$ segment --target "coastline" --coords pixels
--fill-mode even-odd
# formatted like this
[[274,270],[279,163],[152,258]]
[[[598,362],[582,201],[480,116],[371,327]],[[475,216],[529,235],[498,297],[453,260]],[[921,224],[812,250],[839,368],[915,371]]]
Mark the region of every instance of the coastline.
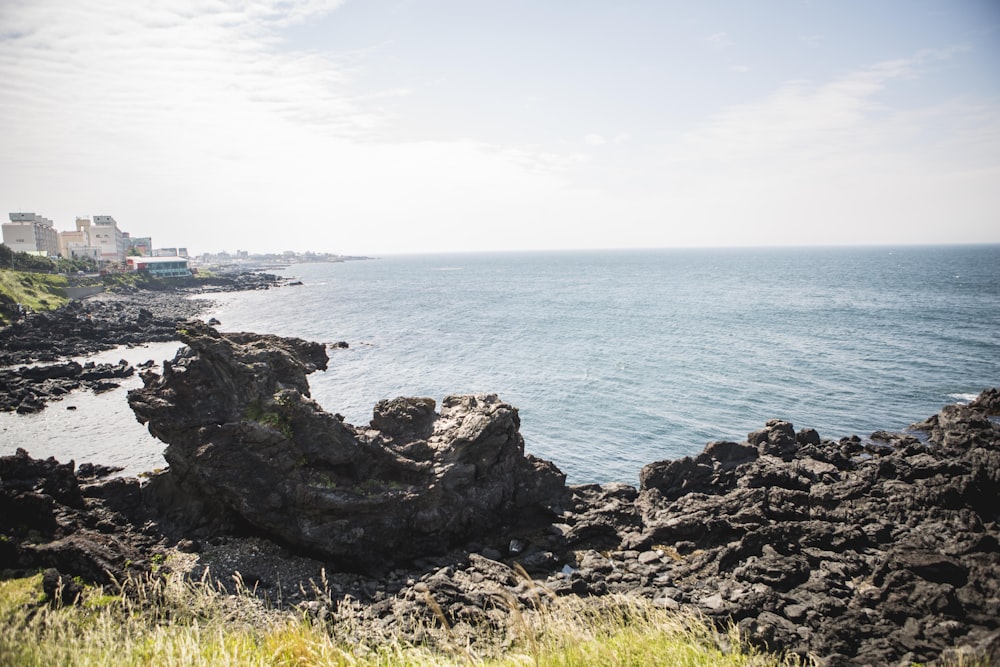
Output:
[[[514,522],[470,539],[442,539],[439,545],[373,572],[359,572],[311,550],[293,547],[245,524],[238,529],[192,530],[178,519],[179,498],[155,495],[155,485],[129,477],[110,478],[107,466],[30,459],[28,450],[0,458],[0,500],[8,508],[0,559],[4,576],[51,567],[57,580],[107,583],[131,576],[172,573],[232,588],[236,579],[276,606],[324,618],[349,600],[358,621],[372,622],[408,638],[434,613],[425,601],[431,595],[455,628],[465,619],[490,617],[494,600],[509,594],[527,605],[542,595],[600,598],[607,595],[637,595],[663,608],[694,611],[722,627],[732,622],[756,645],[800,655],[820,655],[831,665],[930,661],[948,655],[1000,657],[995,599],[1000,599],[1000,535],[993,505],[1000,482],[1000,391],[982,393],[976,406],[950,406],[920,424],[922,437],[888,431],[830,441],[809,428],[795,432],[789,423],[774,419],[741,442],[710,442],[699,456],[649,463],[638,487],[621,484],[567,485],[565,495],[553,500],[547,520],[528,526]],[[284,427],[262,409],[255,437],[280,443]],[[222,333],[241,346],[256,341],[269,351],[284,338]],[[387,428],[392,441],[400,427],[384,413],[381,426],[358,426],[357,432]],[[358,498],[369,504],[383,491],[373,483]],[[112,297],[106,312],[120,313]],[[398,452],[414,449],[403,441]],[[375,549],[371,561],[384,559]]]
[[261,599],[265,614],[291,612],[319,621],[335,618],[357,628],[370,626],[403,642],[420,642],[429,624],[448,623],[450,639],[476,646],[478,623],[515,623],[518,607],[540,611],[566,597],[588,600],[639,598],[659,608],[698,615],[724,631],[733,624],[751,645],[832,665],[902,664],[936,661],[959,665],[1000,659],[1000,630],[996,610],[1000,580],[995,502],[1000,465],[1000,390],[992,389],[970,406],[949,406],[916,426],[928,435],[925,445],[909,434],[877,433],[878,445],[865,445],[857,436],[828,442],[809,428],[794,432],[790,423],[774,420],[741,443],[711,442],[699,456],[648,465],[639,488],[621,484],[570,486],[550,524],[514,524],[445,551],[401,562],[375,573],[352,570],[246,530],[187,535],[152,503],[148,487],[131,478],[107,479],[107,468],[33,460],[25,451],[0,459],[0,501],[8,508],[0,561],[3,577],[23,576],[46,566],[47,593],[71,604],[85,582],[110,584],[137,576],[178,577]]
[[120,474],[136,476],[164,467],[161,444],[135,419],[125,400],[125,391],[141,386],[140,371],[159,368],[163,360],[172,358],[182,344],[175,331],[179,323],[194,317],[208,317],[216,306],[213,296],[281,287],[287,279],[272,274],[250,272],[210,279],[193,286],[186,282],[168,290],[133,289],[98,293],[54,311],[34,313],[14,324],[0,329],[0,455],[11,455],[21,446],[63,460],[98,461],[121,468]]
[[31,313],[19,321],[0,329],[0,367],[56,361],[63,358],[82,357],[120,345],[132,346],[152,342],[176,340],[176,323],[193,318],[211,307],[210,300],[189,298],[221,293],[267,289],[285,284],[286,280],[275,275],[264,273],[242,273],[232,276],[196,281],[179,281],[172,288],[159,290],[132,288],[101,292],[70,303],[54,311]]

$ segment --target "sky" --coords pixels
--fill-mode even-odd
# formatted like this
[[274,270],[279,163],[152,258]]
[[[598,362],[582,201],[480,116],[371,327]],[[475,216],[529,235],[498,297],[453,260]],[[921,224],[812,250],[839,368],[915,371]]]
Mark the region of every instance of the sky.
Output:
[[666,0],[0,0],[0,208],[40,213],[68,232],[77,216],[112,215],[132,236],[151,236],[155,247],[185,246],[193,253],[245,250],[363,254],[601,248],[968,243],[1000,243],[1000,3],[995,0],[783,0],[694,2]]

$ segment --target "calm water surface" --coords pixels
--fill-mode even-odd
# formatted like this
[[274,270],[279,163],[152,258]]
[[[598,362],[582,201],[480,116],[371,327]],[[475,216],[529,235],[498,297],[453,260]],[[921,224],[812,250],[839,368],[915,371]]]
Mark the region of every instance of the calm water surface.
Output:
[[[494,392],[519,408],[527,451],[555,461],[574,482],[636,481],[640,467],[651,461],[698,453],[709,439],[742,439],[770,418],[781,417],[831,438],[881,429],[898,429],[1000,382],[1000,246],[940,247],[620,251],[389,257],[373,261],[291,266],[286,272],[304,284],[271,291],[220,295],[216,312],[224,330],[253,330],[328,342],[349,341],[349,350],[330,350],[330,369],[309,376],[314,398],[355,425],[368,422],[375,401],[400,395],[442,397],[451,393]],[[105,463],[136,449],[159,466],[161,446],[146,435],[147,442],[137,445],[130,436],[119,445],[92,451]],[[23,418],[2,417],[0,432],[4,452],[21,436]],[[131,417],[114,411],[106,420],[117,424]],[[58,403],[42,415],[64,416]],[[29,451],[47,454],[42,442]]]

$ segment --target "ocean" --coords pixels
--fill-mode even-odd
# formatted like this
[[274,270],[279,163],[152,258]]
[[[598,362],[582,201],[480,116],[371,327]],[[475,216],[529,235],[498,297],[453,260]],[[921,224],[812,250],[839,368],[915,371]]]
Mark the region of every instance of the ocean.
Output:
[[[221,329],[266,332],[326,342],[348,341],[349,349],[330,349],[329,370],[310,375],[313,398],[354,425],[368,422],[374,403],[383,398],[490,392],[519,408],[527,452],[554,461],[573,483],[620,481],[637,485],[640,467],[653,461],[697,454],[709,440],[739,440],[774,417],[834,439],[881,429],[898,430],[1000,382],[1000,245],[980,246],[592,251],[402,256],[328,264],[296,264],[283,271],[303,284],[266,291],[212,295]],[[0,454],[22,445],[34,455],[124,465],[129,473],[163,466],[162,447],[133,420],[121,390],[99,396],[76,394],[34,416],[0,415]],[[154,357],[160,347],[128,351],[140,359]]]

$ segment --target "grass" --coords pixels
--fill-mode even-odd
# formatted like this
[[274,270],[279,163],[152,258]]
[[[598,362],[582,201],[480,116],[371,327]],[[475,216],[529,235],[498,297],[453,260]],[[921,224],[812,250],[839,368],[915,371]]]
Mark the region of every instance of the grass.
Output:
[[512,598],[498,603],[505,621],[481,627],[451,627],[428,591],[422,617],[402,619],[395,632],[376,622],[365,622],[356,611],[334,604],[322,621],[307,613],[269,608],[245,588],[232,595],[206,582],[188,582],[175,575],[127,582],[116,595],[99,588],[87,588],[79,606],[54,606],[40,601],[41,576],[0,581],[0,665],[255,665],[292,666],[324,665],[369,667],[460,665],[553,667],[679,665],[691,666],[782,665],[801,664],[797,659],[782,660],[744,646],[735,630],[720,634],[699,617],[663,610],[639,598],[610,596],[598,599],[540,597],[539,605],[522,609]]
[[24,272],[2,269],[0,273],[0,299],[4,307],[0,309],[0,324],[10,324],[16,311],[16,304],[19,303],[29,310],[34,311],[54,310],[66,304],[68,300],[65,290],[67,277],[60,275]]

